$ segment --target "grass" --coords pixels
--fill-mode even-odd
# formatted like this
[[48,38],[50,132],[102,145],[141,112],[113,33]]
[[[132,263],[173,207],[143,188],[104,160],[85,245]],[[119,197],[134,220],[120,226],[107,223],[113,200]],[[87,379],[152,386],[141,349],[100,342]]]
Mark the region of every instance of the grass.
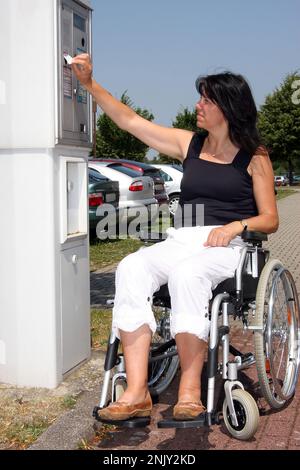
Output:
[[65,395],[67,396],[63,397],[62,405],[65,409],[70,410],[68,409],[73,409],[77,401],[77,400],[74,396],[70,395]]
[[59,397],[33,398],[30,396],[26,397],[26,390],[24,393],[20,391],[23,395],[19,396],[6,393],[4,397],[5,388],[1,392],[0,420],[1,424],[0,429],[0,449],[4,449],[23,450],[29,447],[55,420],[64,410],[73,408],[76,402],[75,398],[71,396]]
[[98,240],[96,241],[92,241],[90,245],[90,267],[91,271],[103,268],[112,264],[120,262],[127,254],[137,251],[142,245],[143,247],[143,242],[134,239],[128,238],[129,239],[112,240],[102,241]]
[[[114,240],[107,240],[101,241],[98,239],[91,240],[90,245],[90,270],[93,271],[104,268],[108,266],[119,262],[127,255],[136,251],[141,247],[145,244],[136,238],[121,238]],[[158,221],[151,229],[154,232],[165,232],[167,228],[171,226],[169,222],[164,219],[163,218],[160,226]]]
[[108,338],[110,333],[111,328],[112,310],[110,309],[105,309],[99,310],[94,308],[91,312],[91,334],[92,348],[97,349],[102,351],[106,351]]
[[83,439],[82,438],[78,445],[78,450],[97,450],[100,442],[104,439],[109,439],[111,432],[114,432],[121,429],[116,427],[116,426],[108,424],[103,424],[102,422],[101,428],[95,431],[93,438],[89,440]]
[[292,189],[277,189],[277,194],[276,199],[279,200],[289,196],[297,192],[298,191],[296,191]]
[[8,432],[6,437],[10,444],[10,448],[19,449],[24,449],[28,446],[32,444],[39,436],[41,434],[46,430],[50,423],[47,420],[39,419],[31,424],[17,423],[13,426],[11,426]]

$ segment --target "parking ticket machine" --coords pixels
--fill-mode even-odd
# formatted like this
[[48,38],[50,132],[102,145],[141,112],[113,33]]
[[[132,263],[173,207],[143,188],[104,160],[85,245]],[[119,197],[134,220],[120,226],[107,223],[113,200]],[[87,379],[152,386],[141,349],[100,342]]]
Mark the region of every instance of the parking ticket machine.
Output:
[[91,52],[91,9],[89,0],[1,0],[0,31],[4,42],[2,60],[0,67],[0,167],[1,187],[0,208],[2,224],[2,262],[0,266],[0,382],[26,386],[56,387],[66,374],[90,357],[89,261],[87,163],[91,147],[91,98],[77,80],[64,57]]
[[60,84],[59,88],[61,109],[60,116],[60,143],[67,143],[77,142],[78,138],[81,143],[90,143],[91,137],[90,118],[90,101],[86,91],[74,76],[70,67],[64,58],[64,54],[73,56],[88,52],[90,51],[90,20],[89,22],[90,10],[71,0],[63,0],[61,7],[59,10],[60,42],[59,46],[61,50]]

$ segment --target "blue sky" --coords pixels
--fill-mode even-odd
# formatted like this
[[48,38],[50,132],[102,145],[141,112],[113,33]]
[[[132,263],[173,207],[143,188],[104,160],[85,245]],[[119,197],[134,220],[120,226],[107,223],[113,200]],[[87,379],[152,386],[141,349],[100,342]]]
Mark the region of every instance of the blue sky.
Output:
[[206,1],[198,0],[92,0],[93,12],[93,57],[95,78],[115,96],[119,98],[125,90],[136,105],[149,109],[155,115],[155,122],[170,126],[178,111],[184,106],[193,107],[198,98],[194,85],[196,77],[200,74],[214,73],[226,69],[242,74],[248,79],[258,106],[263,103],[265,96],[279,86],[286,74],[300,68],[300,0],[216,0]]

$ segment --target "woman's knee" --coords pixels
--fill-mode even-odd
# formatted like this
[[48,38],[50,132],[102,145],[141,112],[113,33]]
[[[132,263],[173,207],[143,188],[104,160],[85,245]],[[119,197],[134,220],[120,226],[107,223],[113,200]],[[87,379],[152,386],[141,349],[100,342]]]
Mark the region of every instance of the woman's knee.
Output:
[[151,285],[153,280],[152,278],[151,271],[148,265],[147,261],[139,252],[135,252],[126,256],[119,264],[116,271],[116,282],[118,286],[125,283],[127,286],[129,282],[135,289],[138,285],[140,289],[142,284],[149,285],[149,282]]

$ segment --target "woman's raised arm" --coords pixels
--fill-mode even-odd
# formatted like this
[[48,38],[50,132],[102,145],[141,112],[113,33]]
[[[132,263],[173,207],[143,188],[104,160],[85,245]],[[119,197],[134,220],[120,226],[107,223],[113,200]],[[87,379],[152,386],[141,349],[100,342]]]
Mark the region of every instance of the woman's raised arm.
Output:
[[140,116],[127,106],[115,98],[92,78],[92,64],[88,54],[82,54],[72,59],[72,68],[77,78],[87,90],[94,98],[103,111],[115,122],[118,127],[130,133],[150,147],[153,148],[159,152],[181,161],[185,158],[193,132],[185,130],[165,127],[155,124]]

